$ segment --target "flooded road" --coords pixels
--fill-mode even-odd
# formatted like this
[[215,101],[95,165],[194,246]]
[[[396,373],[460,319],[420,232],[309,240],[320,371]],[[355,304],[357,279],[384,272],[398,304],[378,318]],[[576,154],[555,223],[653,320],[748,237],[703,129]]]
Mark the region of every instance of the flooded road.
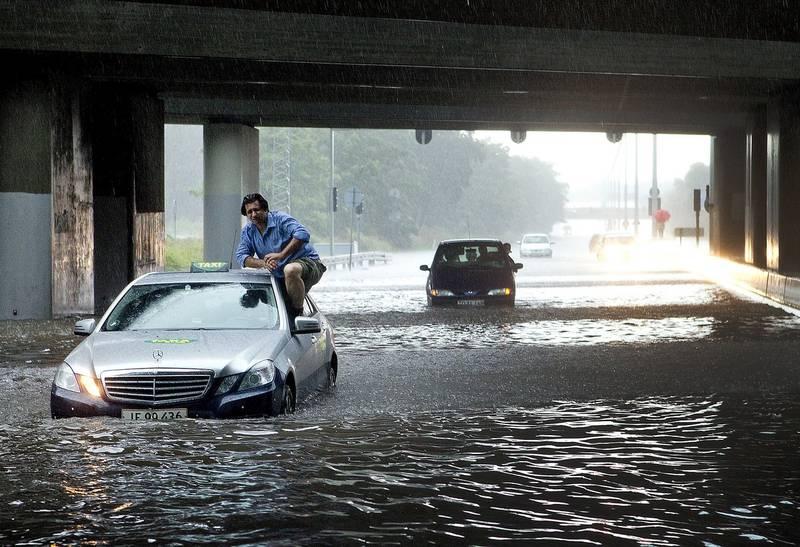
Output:
[[320,393],[292,417],[233,421],[187,420],[171,423],[127,423],[112,419],[50,420],[48,405],[49,387],[56,366],[76,342],[69,321],[0,323],[0,544],[144,543],[163,544],[466,544],[531,543],[684,545],[795,544],[800,541],[800,387],[798,318],[784,310],[729,291],[679,267],[621,273],[587,261],[576,266],[559,262],[558,251],[554,260],[528,259],[518,278],[520,288],[515,309],[428,309],[424,295],[424,273],[415,270],[426,255],[400,256],[391,265],[351,271],[330,271],[313,293],[335,326],[340,357],[339,385],[334,393]]

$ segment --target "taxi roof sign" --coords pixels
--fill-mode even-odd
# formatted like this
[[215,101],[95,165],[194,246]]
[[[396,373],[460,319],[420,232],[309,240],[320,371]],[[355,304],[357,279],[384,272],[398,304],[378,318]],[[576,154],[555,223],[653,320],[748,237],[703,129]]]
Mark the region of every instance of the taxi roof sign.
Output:
[[190,273],[213,272],[225,272],[229,271],[229,264],[226,262],[191,262]]

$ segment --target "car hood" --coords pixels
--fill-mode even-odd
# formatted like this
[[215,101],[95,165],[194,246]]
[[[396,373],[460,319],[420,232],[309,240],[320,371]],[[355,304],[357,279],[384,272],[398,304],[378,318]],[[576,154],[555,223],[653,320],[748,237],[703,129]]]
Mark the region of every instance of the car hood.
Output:
[[275,359],[288,340],[288,335],[282,331],[253,330],[249,331],[207,331],[186,330],[182,331],[130,331],[93,333],[67,356],[66,361],[78,373],[100,375],[105,372],[116,370],[167,368],[212,370],[217,377],[244,372],[256,361],[264,359]]
[[431,284],[432,288],[450,290],[457,294],[462,294],[468,291],[476,291],[481,292],[497,288],[514,287],[513,273],[510,269],[490,268],[441,268],[432,273]]

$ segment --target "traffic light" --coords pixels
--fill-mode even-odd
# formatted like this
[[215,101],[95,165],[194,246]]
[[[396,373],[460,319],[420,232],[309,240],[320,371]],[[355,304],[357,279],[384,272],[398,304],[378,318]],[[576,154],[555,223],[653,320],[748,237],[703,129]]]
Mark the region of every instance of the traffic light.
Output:
[[338,200],[338,196],[337,187],[336,188],[335,186],[331,188],[332,192],[332,211],[335,212],[337,211]]
[[360,202],[355,208],[355,212],[357,215],[361,215],[363,212],[363,202]]

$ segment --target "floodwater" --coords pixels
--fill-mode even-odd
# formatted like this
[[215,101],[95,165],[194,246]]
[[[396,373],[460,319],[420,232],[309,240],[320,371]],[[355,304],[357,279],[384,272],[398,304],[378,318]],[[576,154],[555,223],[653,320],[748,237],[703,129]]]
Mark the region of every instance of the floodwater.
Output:
[[496,545],[501,543],[675,545],[797,544],[800,540],[800,384],[797,366],[799,319],[786,311],[729,291],[694,275],[661,272],[624,282],[598,278],[536,277],[530,270],[560,267],[527,260],[515,309],[427,309],[420,272],[391,277],[401,264],[359,272],[330,272],[313,293],[335,326],[341,365],[338,389],[306,401],[294,417],[232,421],[190,420],[168,423],[127,423],[112,419],[50,420],[48,408],[49,386],[56,366],[76,342],[69,321],[0,323],[0,544],[265,544],[278,545],[435,543]]

